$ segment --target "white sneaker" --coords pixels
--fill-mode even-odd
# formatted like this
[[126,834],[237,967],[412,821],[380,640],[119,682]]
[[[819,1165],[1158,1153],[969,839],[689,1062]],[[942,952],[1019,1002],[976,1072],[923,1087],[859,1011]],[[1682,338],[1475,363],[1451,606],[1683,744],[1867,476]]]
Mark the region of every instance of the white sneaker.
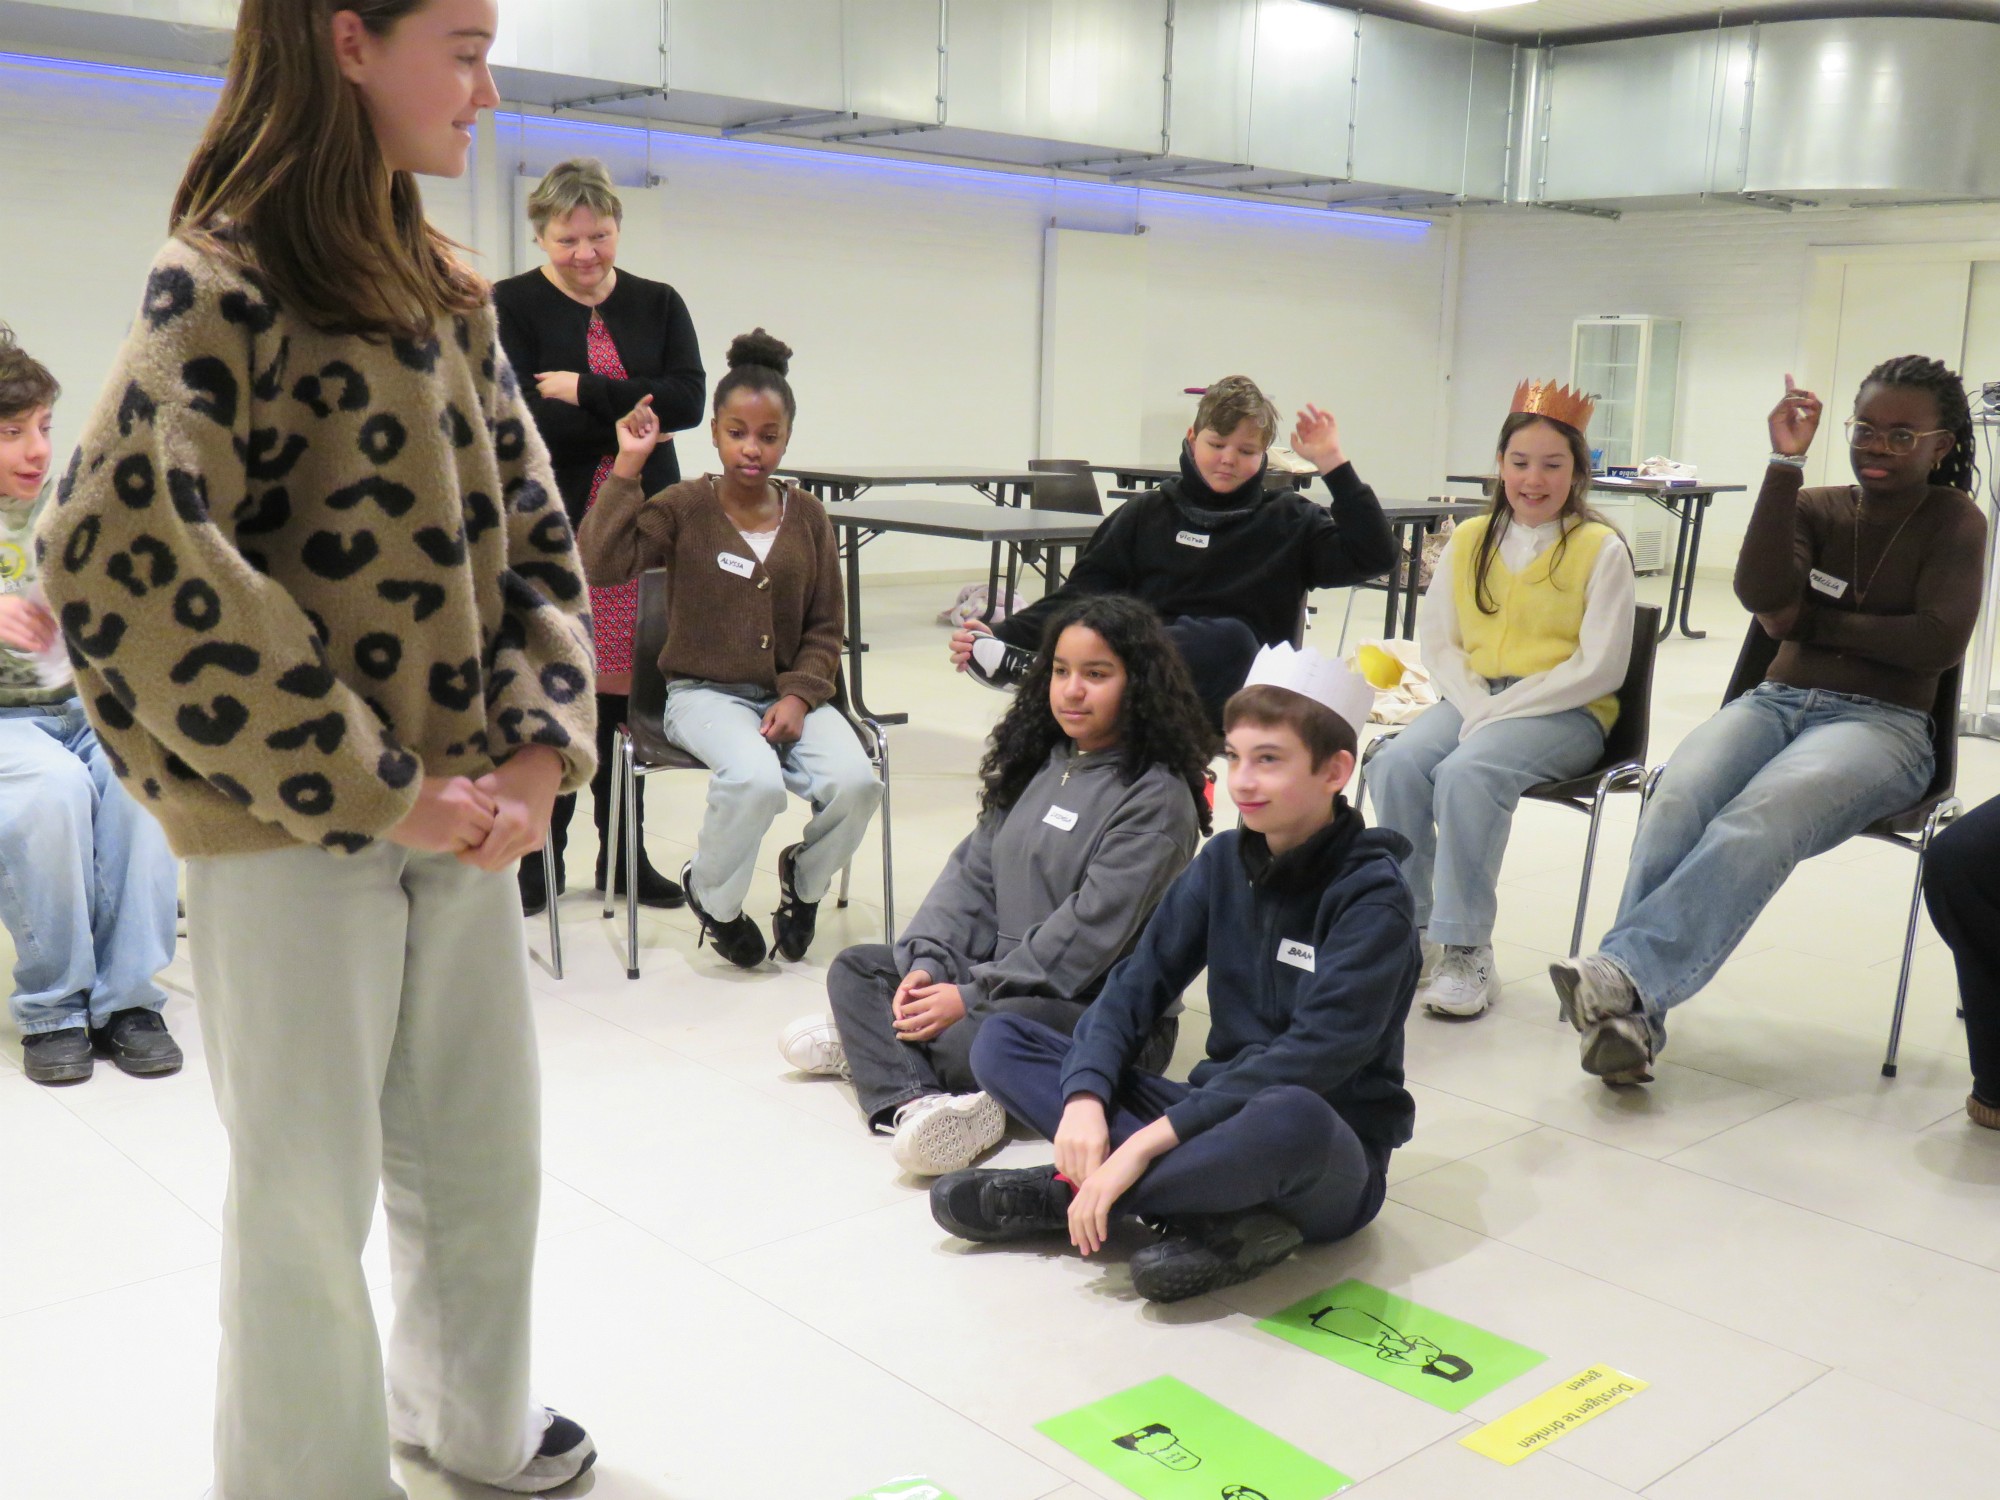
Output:
[[781,1034],[780,1047],[785,1061],[795,1070],[812,1075],[842,1077],[849,1077],[849,1069],[835,1020],[829,1013],[802,1017],[788,1025]]
[[1432,1014],[1463,1018],[1477,1017],[1498,999],[1501,987],[1494,962],[1494,952],[1490,945],[1475,947],[1447,945],[1441,948],[1430,978],[1417,997],[1423,1008]]
[[1005,1132],[1005,1111],[987,1093],[979,1092],[962,1095],[928,1095],[899,1107],[894,1119],[892,1155],[899,1165],[912,1175],[934,1177],[969,1168],[975,1160],[1000,1142]]

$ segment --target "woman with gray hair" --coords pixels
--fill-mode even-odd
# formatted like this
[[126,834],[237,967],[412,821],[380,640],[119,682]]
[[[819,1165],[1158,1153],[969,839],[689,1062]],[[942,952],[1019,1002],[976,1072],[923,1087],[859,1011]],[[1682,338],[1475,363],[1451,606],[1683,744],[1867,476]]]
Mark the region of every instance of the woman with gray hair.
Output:
[[[580,524],[617,455],[616,420],[648,396],[665,431],[697,426],[704,417],[705,376],[694,329],[684,301],[671,286],[639,277],[616,267],[623,208],[602,163],[581,158],[559,163],[546,174],[529,199],[528,212],[546,264],[494,285],[501,341],[549,452],[571,525]],[[608,872],[605,839],[610,801],[611,736],[627,714],[637,582],[590,592],[596,644],[599,768],[591,788],[600,847],[595,886],[615,878],[622,894],[624,862]],[[646,906],[675,907],[685,899],[678,885],[652,868],[641,845],[638,900]],[[672,442],[661,442],[645,467],[643,488],[654,494],[681,478]],[[539,859],[522,860],[519,877],[525,913],[538,914],[550,898]],[[562,861],[575,796],[558,801],[552,821],[559,894],[565,883]]]

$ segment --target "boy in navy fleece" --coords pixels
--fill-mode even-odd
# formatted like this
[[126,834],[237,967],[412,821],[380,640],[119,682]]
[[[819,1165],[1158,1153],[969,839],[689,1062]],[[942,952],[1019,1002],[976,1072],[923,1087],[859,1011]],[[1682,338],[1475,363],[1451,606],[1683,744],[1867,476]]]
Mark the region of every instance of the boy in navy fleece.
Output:
[[[979,1086],[1055,1143],[1055,1163],[1034,1169],[953,1172],[932,1186],[932,1212],[941,1226],[966,1240],[999,1241],[1064,1230],[1086,1256],[1103,1247],[1113,1211],[1155,1221],[1166,1235],[1132,1257],[1133,1286],[1151,1301],[1174,1301],[1244,1281],[1281,1261],[1302,1242],[1344,1239],[1380,1211],[1390,1153],[1410,1138],[1415,1105],[1403,1085],[1402,1032],[1422,964],[1411,896],[1398,867],[1409,847],[1398,833],[1369,829],[1340,794],[1354,771],[1356,732],[1373,692],[1347,669],[1287,646],[1266,649],[1225,711],[1230,790],[1244,826],[1214,838],[1165,895],[1132,954],[1117,967],[1071,1037],[1016,1015],[990,1018],[970,1053]],[[1133,1067],[1153,1029],[1205,967],[1211,1016],[1206,1056],[1183,1084]]]

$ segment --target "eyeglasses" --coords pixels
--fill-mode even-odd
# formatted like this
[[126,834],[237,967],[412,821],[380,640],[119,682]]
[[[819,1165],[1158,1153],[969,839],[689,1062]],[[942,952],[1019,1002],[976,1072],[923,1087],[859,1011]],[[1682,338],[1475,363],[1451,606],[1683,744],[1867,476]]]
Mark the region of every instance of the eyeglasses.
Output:
[[1934,429],[1920,432],[1904,428],[1881,429],[1862,421],[1850,418],[1843,424],[1850,446],[1858,449],[1883,450],[1893,455],[1906,455],[1912,452],[1920,439],[1934,435],[1949,434],[1950,429]]

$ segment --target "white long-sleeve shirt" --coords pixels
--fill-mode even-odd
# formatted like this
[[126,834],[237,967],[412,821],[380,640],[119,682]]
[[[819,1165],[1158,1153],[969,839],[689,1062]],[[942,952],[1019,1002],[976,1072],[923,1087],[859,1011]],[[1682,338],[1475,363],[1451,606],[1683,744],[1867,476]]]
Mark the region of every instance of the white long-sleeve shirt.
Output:
[[[1636,592],[1634,569],[1624,541],[1614,532],[1600,549],[1586,583],[1586,604],[1577,651],[1557,667],[1522,678],[1498,693],[1469,664],[1460,629],[1450,547],[1438,559],[1418,612],[1418,636],[1423,658],[1441,695],[1463,714],[1462,742],[1479,729],[1504,720],[1557,713],[1581,707],[1620,689],[1629,666]],[[1497,557],[1517,576],[1560,537],[1564,523],[1560,518],[1532,528],[1503,517]]]

